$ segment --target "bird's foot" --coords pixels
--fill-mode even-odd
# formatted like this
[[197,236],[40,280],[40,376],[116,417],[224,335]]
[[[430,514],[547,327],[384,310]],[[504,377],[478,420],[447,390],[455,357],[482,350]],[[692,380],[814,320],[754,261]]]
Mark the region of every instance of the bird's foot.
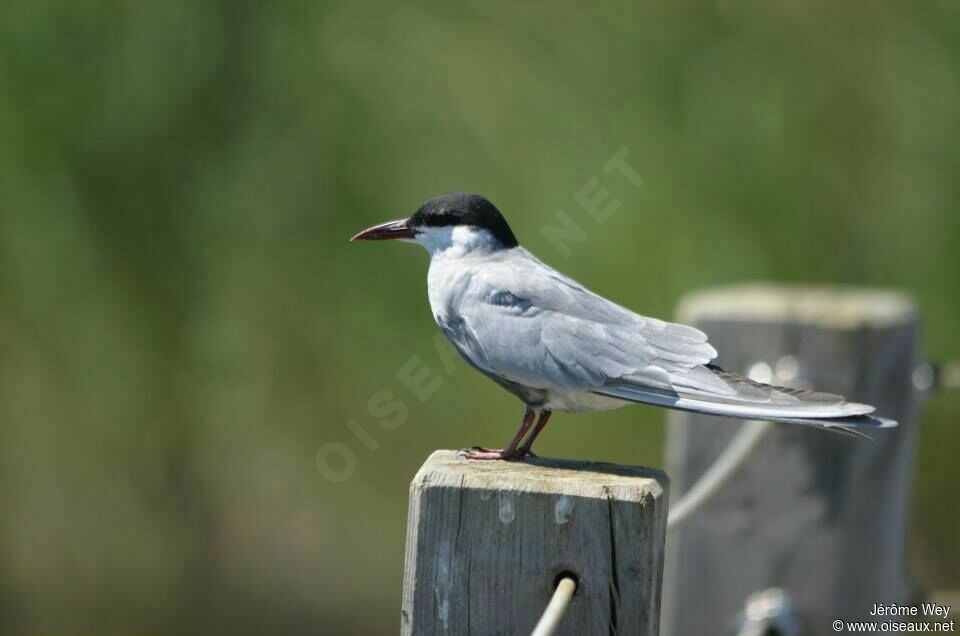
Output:
[[522,459],[529,456],[536,456],[528,450],[526,451],[519,449],[510,452],[504,449],[492,449],[480,447],[472,447],[472,448],[460,450],[459,454],[467,459],[478,460],[503,460],[508,461]]

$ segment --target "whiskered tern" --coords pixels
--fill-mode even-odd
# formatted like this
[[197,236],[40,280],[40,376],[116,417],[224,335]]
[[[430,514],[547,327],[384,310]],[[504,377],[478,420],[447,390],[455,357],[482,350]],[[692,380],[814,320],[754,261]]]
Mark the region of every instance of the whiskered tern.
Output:
[[634,402],[715,415],[813,426],[858,435],[862,429],[896,426],[893,421],[873,416],[873,406],[846,401],[841,396],[759,383],[711,364],[717,353],[699,329],[642,316],[596,294],[537,259],[519,243],[500,211],[481,195],[451,192],[428,200],[410,218],[382,224],[360,232],[352,240],[396,240],[421,244],[429,252],[428,297],[437,325],[468,363],[524,402],[527,406],[521,427],[505,449],[472,448],[466,455],[474,459],[516,459],[532,454],[532,445],[554,411],[573,413],[615,409]]

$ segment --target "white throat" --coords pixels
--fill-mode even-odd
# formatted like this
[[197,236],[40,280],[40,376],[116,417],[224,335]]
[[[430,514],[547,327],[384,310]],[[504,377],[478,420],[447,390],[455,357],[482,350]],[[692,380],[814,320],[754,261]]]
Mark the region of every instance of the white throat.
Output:
[[457,257],[480,251],[491,251],[500,247],[500,243],[490,232],[485,229],[467,226],[445,226],[441,227],[426,227],[418,228],[418,233],[415,241],[423,246],[428,252],[432,259],[438,256],[451,257]]

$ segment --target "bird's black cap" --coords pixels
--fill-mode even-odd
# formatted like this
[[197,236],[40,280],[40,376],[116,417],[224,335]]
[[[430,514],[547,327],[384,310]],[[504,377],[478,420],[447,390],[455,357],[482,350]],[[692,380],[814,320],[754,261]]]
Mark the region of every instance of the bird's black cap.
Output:
[[501,213],[489,200],[477,194],[459,192],[440,195],[427,200],[407,222],[412,227],[423,226],[434,227],[466,225],[486,229],[506,248],[518,247],[518,241]]

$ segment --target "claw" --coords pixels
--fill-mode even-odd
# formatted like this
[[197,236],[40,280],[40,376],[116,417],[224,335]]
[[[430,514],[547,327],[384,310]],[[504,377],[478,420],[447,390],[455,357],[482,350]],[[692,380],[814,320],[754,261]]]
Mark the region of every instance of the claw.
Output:
[[502,451],[489,451],[473,450],[471,449],[463,455],[469,460],[506,460],[511,458],[505,457]]
[[498,449],[494,449],[478,446],[473,446],[468,448],[460,449],[457,454],[462,457],[472,458],[473,455],[482,454],[502,454],[502,450]]
[[536,456],[528,451],[524,452],[519,450],[509,453],[501,449],[491,449],[480,447],[472,447],[468,449],[462,449],[458,454],[469,460],[502,460],[506,461],[517,460],[530,456]]
[[550,411],[543,411],[532,436],[524,442],[524,438],[534,421],[536,413],[528,407],[525,413],[523,423],[511,442],[505,449],[490,449],[482,447],[475,447],[461,450],[458,454],[468,459],[481,460],[521,460],[527,457],[537,457],[531,451],[532,443],[549,419]]

